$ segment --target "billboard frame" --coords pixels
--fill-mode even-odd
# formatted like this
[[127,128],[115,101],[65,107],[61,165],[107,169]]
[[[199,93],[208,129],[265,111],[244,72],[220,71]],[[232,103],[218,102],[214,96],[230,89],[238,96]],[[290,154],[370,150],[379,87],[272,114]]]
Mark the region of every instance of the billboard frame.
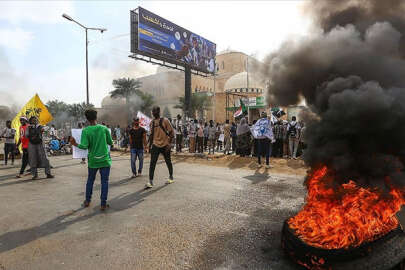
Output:
[[[192,74],[204,77],[210,77],[216,75],[216,70],[214,67],[214,72],[207,72],[200,69],[194,67],[183,62],[161,56],[155,55],[142,51],[138,51],[138,46],[132,47],[133,43],[132,39],[134,34],[136,34],[137,40],[136,45],[140,44],[139,43],[139,34],[138,30],[139,18],[139,7],[130,11],[130,20],[131,34],[130,32],[131,38],[131,50],[132,55],[127,56],[134,59],[139,60],[158,65],[182,71],[186,71],[186,66],[190,68]],[[137,19],[137,25],[136,29],[133,29],[132,18],[131,18],[134,13]],[[156,62],[151,59],[157,60],[161,62]],[[216,66],[216,62],[214,62],[214,66]]]
[[[214,72],[210,72],[204,71],[186,63],[181,61],[164,57],[138,50],[139,44],[139,7],[130,11],[130,50],[132,54],[127,56],[136,60],[146,61],[145,62],[181,71],[183,71],[185,76],[185,107],[184,112],[186,117],[190,117],[191,97],[191,74],[204,77],[214,77],[214,90],[215,88],[216,66],[216,54],[214,60]],[[134,36],[136,36],[136,40],[134,40]],[[135,27],[133,24],[135,21]],[[215,97],[215,91],[214,93],[214,99]],[[185,118],[182,119],[185,121]]]

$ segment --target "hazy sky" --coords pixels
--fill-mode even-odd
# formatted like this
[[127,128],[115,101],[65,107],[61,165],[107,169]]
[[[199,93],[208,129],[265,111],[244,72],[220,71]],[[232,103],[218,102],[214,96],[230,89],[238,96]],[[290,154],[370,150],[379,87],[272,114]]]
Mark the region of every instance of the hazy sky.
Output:
[[101,100],[112,90],[111,79],[122,77],[136,77],[152,74],[157,67],[128,58],[129,52],[129,11],[141,6],[161,16],[216,43],[218,53],[228,48],[255,55],[260,59],[280,46],[283,41],[291,37],[305,35],[308,31],[310,25],[309,18],[302,11],[302,1],[272,1],[267,1],[52,1],[0,1],[0,105],[23,104],[37,92],[45,102],[51,99],[58,99],[69,103],[85,101],[85,32],[77,25],[61,17],[64,12],[86,26],[108,28],[107,33],[89,32],[89,68],[90,102],[99,107]]

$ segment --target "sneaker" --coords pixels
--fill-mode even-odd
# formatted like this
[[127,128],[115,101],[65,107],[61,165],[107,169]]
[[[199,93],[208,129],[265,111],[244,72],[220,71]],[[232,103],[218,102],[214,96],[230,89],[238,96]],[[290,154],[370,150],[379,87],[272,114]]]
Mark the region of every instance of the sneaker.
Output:
[[146,184],[145,185],[145,189],[148,189],[153,188],[153,184],[149,183],[148,183]]
[[265,167],[266,169],[270,169],[272,167],[270,165],[266,165]]
[[173,176],[170,176],[166,183],[166,184],[170,184],[174,183],[174,179]]
[[142,174],[142,172],[138,171],[138,176],[141,176]]
[[89,207],[90,203],[90,201],[84,200],[82,204],[82,207],[86,208]]
[[50,174],[49,175],[48,173],[46,178],[50,179],[54,178],[54,175]]
[[257,168],[262,168],[262,166],[263,165],[259,164],[258,163]]
[[100,208],[101,211],[104,211],[109,208],[109,205],[107,204],[103,205],[101,205]]
[[136,178],[138,176],[135,174],[133,174],[131,178]]
[[23,174],[20,174],[16,175],[16,178],[20,178],[24,175]]

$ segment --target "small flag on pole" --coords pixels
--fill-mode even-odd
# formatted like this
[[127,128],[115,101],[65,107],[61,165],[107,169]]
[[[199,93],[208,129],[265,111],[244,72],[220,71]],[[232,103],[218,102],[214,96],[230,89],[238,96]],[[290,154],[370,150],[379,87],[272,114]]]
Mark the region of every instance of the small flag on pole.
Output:
[[247,110],[241,98],[240,101],[240,106],[238,110],[234,113],[234,118],[240,117],[240,116],[244,114]]

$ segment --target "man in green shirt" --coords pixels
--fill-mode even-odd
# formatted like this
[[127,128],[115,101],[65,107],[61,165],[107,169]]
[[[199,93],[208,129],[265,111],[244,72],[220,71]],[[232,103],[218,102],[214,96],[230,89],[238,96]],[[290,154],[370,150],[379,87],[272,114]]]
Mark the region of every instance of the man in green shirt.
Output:
[[83,129],[81,136],[80,144],[77,144],[74,138],[72,136],[70,141],[72,145],[84,150],[88,149],[88,178],[86,186],[86,197],[83,206],[87,208],[90,204],[95,178],[98,170],[100,170],[101,180],[101,211],[105,210],[108,206],[107,202],[108,188],[108,184],[111,164],[111,160],[108,145],[112,146],[113,144],[110,132],[105,126],[97,124],[97,111],[93,110],[86,110],[85,115],[90,124],[89,126]]

